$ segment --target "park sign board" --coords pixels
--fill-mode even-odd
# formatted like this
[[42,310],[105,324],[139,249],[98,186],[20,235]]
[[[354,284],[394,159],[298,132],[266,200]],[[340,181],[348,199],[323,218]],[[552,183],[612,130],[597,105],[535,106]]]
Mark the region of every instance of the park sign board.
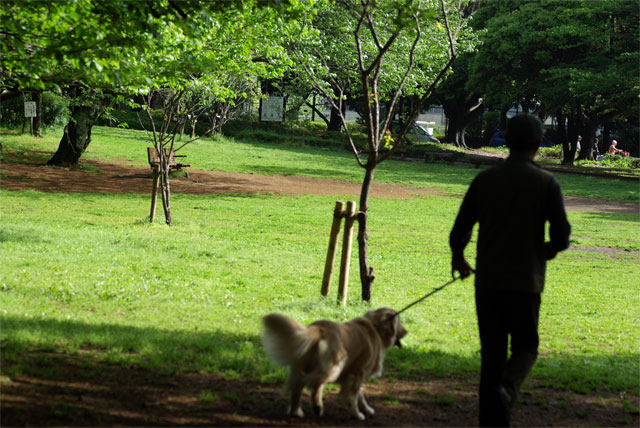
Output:
[[268,98],[261,100],[261,108],[260,121],[270,121],[281,122],[283,121],[284,101],[284,97],[273,96],[269,96]]
[[35,117],[37,116],[36,107],[36,102],[34,101],[27,101],[24,103],[25,115],[26,118]]

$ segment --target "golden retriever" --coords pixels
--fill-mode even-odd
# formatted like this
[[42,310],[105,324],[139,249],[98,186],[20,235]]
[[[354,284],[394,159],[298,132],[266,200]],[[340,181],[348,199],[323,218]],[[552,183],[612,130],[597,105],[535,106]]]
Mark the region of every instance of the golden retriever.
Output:
[[307,327],[292,319],[280,314],[269,314],[263,318],[264,330],[262,338],[267,355],[276,363],[283,366],[289,366],[289,376],[284,389],[291,397],[288,415],[304,417],[300,402],[302,391],[305,386],[311,390],[313,409],[318,416],[323,414],[322,392],[326,383],[335,382],[341,385],[340,396],[347,398],[354,416],[363,421],[366,416],[360,411],[360,407],[369,415],[373,415],[375,410],[367,404],[362,391],[362,385],[369,377],[381,375],[386,352],[394,344],[401,348],[400,339],[406,335],[406,331],[400,322],[396,312],[388,308],[381,308],[374,311],[368,311],[365,315],[345,323],[338,323],[325,320],[316,321]]

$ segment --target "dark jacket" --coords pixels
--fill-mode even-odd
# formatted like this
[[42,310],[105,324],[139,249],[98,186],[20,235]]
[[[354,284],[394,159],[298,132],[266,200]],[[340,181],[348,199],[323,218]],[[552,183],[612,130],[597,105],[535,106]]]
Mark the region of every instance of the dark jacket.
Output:
[[561,251],[569,247],[570,226],[567,220],[559,184],[551,174],[543,170],[524,154],[512,153],[506,161],[480,173],[471,184],[464,199],[450,235],[450,244],[454,259],[461,259],[465,248],[470,239],[474,224],[479,221],[475,283],[477,288],[541,293],[544,287],[545,269],[545,224],[548,220],[551,245],[555,250]]

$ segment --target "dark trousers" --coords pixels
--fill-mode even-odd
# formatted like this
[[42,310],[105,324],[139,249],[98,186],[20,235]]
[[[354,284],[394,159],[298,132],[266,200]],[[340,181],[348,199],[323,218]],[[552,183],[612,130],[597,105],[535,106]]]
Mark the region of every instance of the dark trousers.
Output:
[[[492,290],[476,289],[476,306],[481,346],[481,375],[479,395],[479,426],[510,426],[509,402],[503,392],[506,391],[513,402],[516,398],[521,386],[536,360],[539,341],[538,328],[540,301],[540,294]],[[508,358],[509,337],[510,341],[511,354]]]

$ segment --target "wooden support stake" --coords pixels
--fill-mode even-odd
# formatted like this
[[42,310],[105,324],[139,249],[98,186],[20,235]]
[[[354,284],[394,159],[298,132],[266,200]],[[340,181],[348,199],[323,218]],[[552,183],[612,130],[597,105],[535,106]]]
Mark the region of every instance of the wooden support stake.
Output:
[[345,216],[345,221],[341,259],[340,274],[339,279],[338,300],[342,306],[346,306],[348,287],[350,259],[352,245],[353,225],[355,218],[355,201],[348,201]]
[[153,174],[152,199],[150,215],[150,223],[153,223],[155,219],[157,199],[158,187],[160,177],[159,176],[159,170],[158,166],[153,166]]
[[342,219],[344,216],[344,201],[336,201],[334,212],[333,221],[330,233],[329,243],[322,283],[321,294],[326,297],[328,295],[330,287],[333,268],[337,250],[337,240],[339,233]]

